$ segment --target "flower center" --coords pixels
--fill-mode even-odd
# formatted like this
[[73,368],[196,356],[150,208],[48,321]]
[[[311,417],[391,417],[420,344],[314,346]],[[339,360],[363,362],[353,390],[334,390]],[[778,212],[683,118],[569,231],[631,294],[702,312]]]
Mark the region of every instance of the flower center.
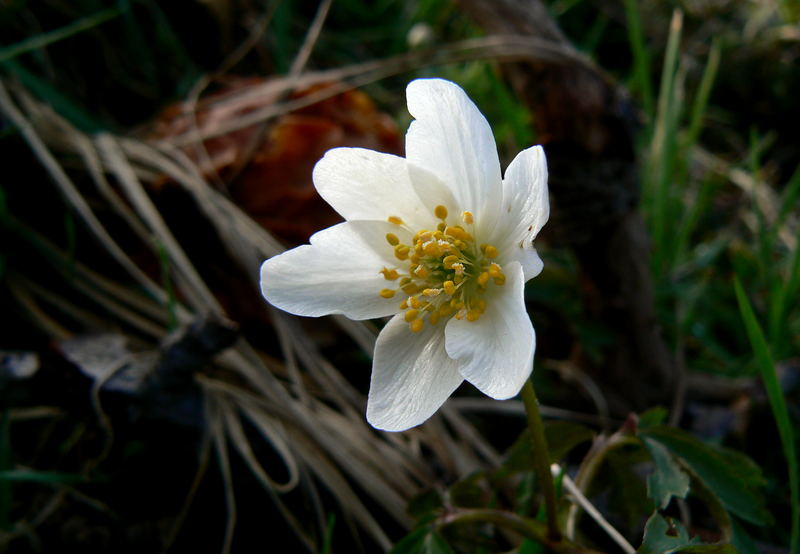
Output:
[[[385,298],[392,298],[400,291],[406,298],[400,304],[412,332],[419,332],[424,328],[425,320],[435,326],[439,320],[452,316],[470,321],[477,321],[486,309],[485,293],[490,285],[503,286],[506,278],[500,265],[493,261],[499,254],[497,247],[487,244],[478,245],[470,232],[473,228],[473,214],[464,211],[461,218],[464,225],[447,225],[448,209],[440,204],[434,210],[434,214],[440,221],[434,230],[421,229],[413,234],[412,244],[403,244],[395,234],[387,233],[386,240],[394,249],[395,256],[402,264],[397,268],[384,268],[380,271],[387,281],[397,281],[397,289],[385,288],[378,293]],[[405,227],[404,221],[392,215],[387,221],[396,225]]]

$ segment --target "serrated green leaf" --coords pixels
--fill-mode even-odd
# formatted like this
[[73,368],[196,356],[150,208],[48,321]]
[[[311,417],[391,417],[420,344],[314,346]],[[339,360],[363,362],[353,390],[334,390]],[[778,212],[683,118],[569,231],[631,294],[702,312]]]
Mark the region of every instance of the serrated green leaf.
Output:
[[712,493],[716,495],[727,510],[745,520],[758,525],[765,525],[773,519],[766,509],[762,492],[765,482],[760,467],[748,457],[734,450],[707,445],[685,431],[675,428],[662,425],[639,431],[640,437],[653,439],[664,446],[685,463]]
[[699,543],[698,538],[690,539],[687,531],[679,522],[671,518],[666,519],[656,511],[648,520],[645,527],[643,542],[638,551],[639,554],[667,554],[673,552],[678,552],[682,549]]
[[655,466],[654,471],[647,477],[647,484],[648,496],[655,501],[657,508],[665,509],[672,497],[685,498],[689,491],[690,477],[683,471],[667,449],[655,440],[644,438],[643,441],[651,455]]

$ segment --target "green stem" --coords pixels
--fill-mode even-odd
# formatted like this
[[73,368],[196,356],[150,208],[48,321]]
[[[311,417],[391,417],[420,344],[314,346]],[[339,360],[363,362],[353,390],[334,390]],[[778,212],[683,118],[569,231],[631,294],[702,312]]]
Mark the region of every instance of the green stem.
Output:
[[527,518],[514,513],[491,509],[454,509],[441,517],[436,524],[438,528],[457,523],[476,522],[487,522],[513,531],[529,539],[535,540],[546,547],[548,552],[560,554],[599,554],[599,552],[581,546],[563,538],[552,539],[547,529],[542,523],[531,518]]
[[550,457],[539,408],[539,403],[535,393],[532,381],[528,379],[522,389],[521,394],[525,407],[528,419],[528,425],[533,443],[532,451],[535,470],[541,483],[545,500],[548,534],[549,539],[557,542],[562,538],[558,527],[556,505],[556,492],[550,468]]

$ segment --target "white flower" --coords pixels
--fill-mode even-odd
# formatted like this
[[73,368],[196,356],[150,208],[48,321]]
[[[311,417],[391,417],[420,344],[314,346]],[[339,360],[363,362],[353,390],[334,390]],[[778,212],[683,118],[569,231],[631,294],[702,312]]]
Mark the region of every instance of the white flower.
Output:
[[465,379],[491,398],[504,399],[516,396],[531,372],[536,338],[523,301],[523,284],[541,271],[543,264],[531,242],[549,217],[546,160],[539,145],[525,150],[512,161],[503,179],[492,132],[485,118],[458,85],[438,78],[411,81],[407,89],[408,108],[414,119],[406,136],[406,159],[356,147],[330,149],[314,168],[313,179],[318,193],[348,221],[313,234],[308,244],[267,260],[261,268],[261,288],[266,299],[279,308],[298,315],[317,316],[339,313],[356,320],[393,316],[380,333],[376,343],[366,419],[377,428],[396,432],[418,425],[430,417]]

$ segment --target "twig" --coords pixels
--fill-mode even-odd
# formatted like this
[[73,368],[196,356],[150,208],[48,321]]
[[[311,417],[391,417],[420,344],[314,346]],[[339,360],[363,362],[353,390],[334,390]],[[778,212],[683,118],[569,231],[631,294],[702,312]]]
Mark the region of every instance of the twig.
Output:
[[[564,473],[562,482],[566,488],[576,501],[598,524],[623,550],[627,554],[634,554],[636,550],[603,516],[586,497],[571,478]],[[551,471],[554,477],[561,474],[562,470],[558,464],[551,464]]]

